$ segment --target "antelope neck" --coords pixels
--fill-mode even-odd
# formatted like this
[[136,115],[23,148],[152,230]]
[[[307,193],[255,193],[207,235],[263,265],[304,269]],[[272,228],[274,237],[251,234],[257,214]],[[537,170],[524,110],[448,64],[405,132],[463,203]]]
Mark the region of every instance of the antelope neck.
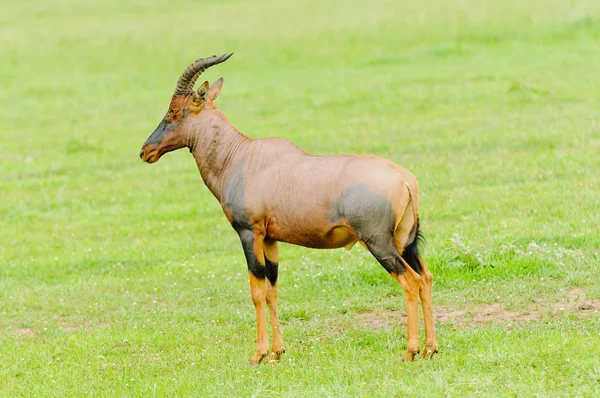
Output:
[[229,172],[236,162],[243,154],[247,146],[252,140],[240,132],[231,125],[224,115],[215,109],[203,118],[198,125],[193,126],[190,132],[188,140],[188,146],[195,159],[201,175],[206,185],[216,198],[220,201],[225,179],[229,176]]

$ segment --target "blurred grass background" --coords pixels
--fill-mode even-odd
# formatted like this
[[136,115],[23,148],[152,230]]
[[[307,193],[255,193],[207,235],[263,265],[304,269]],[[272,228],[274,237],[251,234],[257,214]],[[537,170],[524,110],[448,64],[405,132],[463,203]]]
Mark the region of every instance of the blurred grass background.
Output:
[[[598,92],[600,77],[600,3],[593,1],[542,0],[497,2],[464,0],[285,2],[266,1],[92,2],[33,0],[2,5],[0,17],[0,102],[2,129],[0,144],[0,377],[5,396],[230,396],[281,395],[285,396],[522,395],[596,395],[600,381],[600,362],[591,354],[600,348],[598,312],[553,314],[550,303],[566,300],[575,288],[589,300],[600,298],[597,270],[600,242]],[[428,240],[424,255],[435,277],[434,298],[438,313],[458,309],[477,313],[483,304],[496,304],[513,311],[542,311],[540,319],[516,324],[437,322],[441,353],[433,362],[401,363],[405,342],[405,325],[375,330],[362,321],[365,314],[404,310],[402,290],[365,251],[317,251],[285,245],[281,248],[280,307],[288,353],[281,364],[252,368],[244,366],[254,347],[254,313],[248,291],[246,267],[238,239],[203,183],[187,150],[169,154],[152,168],[138,160],[139,149],[165,112],[178,75],[195,58],[234,50],[231,60],[205,73],[207,80],[226,79],[218,104],[236,127],[251,137],[282,136],[313,153],[369,153],[384,156],[410,169],[420,181],[422,226]]]

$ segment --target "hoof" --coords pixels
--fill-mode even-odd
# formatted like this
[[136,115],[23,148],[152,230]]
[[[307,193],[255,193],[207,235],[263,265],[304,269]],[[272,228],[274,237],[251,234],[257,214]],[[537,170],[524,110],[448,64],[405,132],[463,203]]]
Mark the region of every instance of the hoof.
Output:
[[269,360],[272,361],[279,361],[284,353],[285,353],[285,349],[283,346],[282,348],[276,351],[272,351],[269,357]]
[[404,356],[404,360],[409,362],[413,362],[415,357],[416,356],[418,355],[420,351],[417,349],[415,350],[408,350],[406,351]]
[[260,364],[262,360],[268,356],[268,354],[266,353],[258,353],[258,352],[254,354],[249,361],[250,365],[256,365]]
[[423,358],[426,359],[433,359],[433,356],[438,353],[437,345],[432,347],[426,347],[423,353]]

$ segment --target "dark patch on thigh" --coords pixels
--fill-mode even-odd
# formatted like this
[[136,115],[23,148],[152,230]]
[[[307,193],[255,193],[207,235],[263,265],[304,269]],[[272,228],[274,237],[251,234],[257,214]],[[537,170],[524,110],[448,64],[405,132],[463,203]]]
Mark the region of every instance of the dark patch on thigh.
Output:
[[385,240],[368,242],[367,246],[369,250],[373,255],[388,272],[394,274],[399,275],[406,271],[406,265],[401,261],[401,257],[417,274],[422,274],[422,268],[420,258],[419,247],[423,241],[423,236],[417,225],[414,240],[404,248],[402,255],[400,256],[393,243]]
[[413,270],[419,274],[422,274],[422,269],[421,264],[419,260],[420,256],[419,250],[419,246],[423,244],[424,240],[423,235],[419,229],[418,220],[415,224],[415,229],[414,237],[411,243],[406,246],[402,254],[402,258],[408,263]]
[[391,203],[383,196],[371,190],[363,183],[352,186],[345,190],[338,199],[335,200],[330,210],[329,219],[333,222],[345,218],[363,242],[378,245],[385,244],[386,246],[392,241],[395,224],[395,215]]
[[373,234],[369,240],[365,241],[365,243],[369,251],[384,268],[388,273],[397,275],[403,273],[406,267],[402,261],[402,259],[394,244],[393,235],[389,234]]

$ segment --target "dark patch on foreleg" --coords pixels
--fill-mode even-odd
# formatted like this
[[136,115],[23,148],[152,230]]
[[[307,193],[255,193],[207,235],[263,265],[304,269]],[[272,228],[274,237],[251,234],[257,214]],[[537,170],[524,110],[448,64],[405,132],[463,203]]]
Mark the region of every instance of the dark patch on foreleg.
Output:
[[252,230],[243,229],[238,232],[243,248],[249,271],[258,279],[265,279],[266,273],[266,269],[264,259],[264,255],[255,252],[257,244],[255,235]]
[[278,271],[278,241],[265,240],[263,244],[266,269],[266,284],[267,290],[266,297],[270,312],[270,318],[272,327],[273,339],[272,351],[270,357],[271,360],[279,360],[285,351],[281,328],[279,319],[278,302],[278,287],[277,283]]
[[251,295],[255,307],[257,324],[257,347],[255,353],[250,360],[250,364],[259,364],[268,354],[268,336],[266,328],[266,314],[265,314],[267,295],[265,258],[263,248],[263,240],[261,235],[250,229],[244,228],[239,228],[238,232],[244,251],[249,272]]
[[276,285],[278,276],[278,264],[279,263],[270,261],[269,259],[265,257],[265,273],[266,277],[273,286]]

